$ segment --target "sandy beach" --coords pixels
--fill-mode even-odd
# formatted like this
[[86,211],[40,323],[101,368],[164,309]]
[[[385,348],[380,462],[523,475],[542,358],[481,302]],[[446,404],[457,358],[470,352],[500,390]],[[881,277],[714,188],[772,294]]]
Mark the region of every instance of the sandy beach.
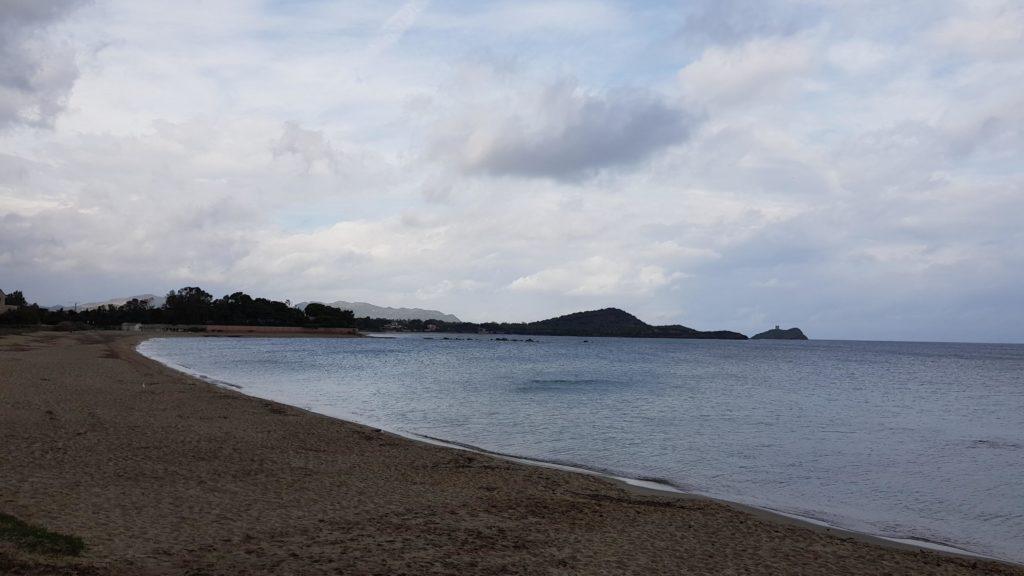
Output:
[[1024,574],[1024,567],[876,543],[869,539],[789,522],[710,500],[640,493],[599,477],[537,467],[400,438],[384,432],[243,395],[175,372],[134,352],[134,346],[148,335],[112,332],[40,333],[0,336],[0,512],[50,531],[81,537],[86,547],[79,557],[34,551],[0,534],[0,574],[227,574]]

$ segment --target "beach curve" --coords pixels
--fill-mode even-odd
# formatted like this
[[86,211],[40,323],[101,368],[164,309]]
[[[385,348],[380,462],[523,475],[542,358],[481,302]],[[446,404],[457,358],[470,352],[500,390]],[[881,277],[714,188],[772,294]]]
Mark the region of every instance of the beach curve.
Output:
[[0,346],[6,369],[1,391],[12,401],[0,408],[5,430],[0,462],[9,473],[0,486],[0,510],[83,537],[88,547],[81,565],[117,573],[181,573],[200,570],[210,573],[458,573],[773,573],[1024,574],[1018,566],[915,549],[903,549],[757,514],[711,500],[639,493],[599,477],[524,465],[486,455],[408,441],[388,433],[245,395],[197,380],[133,352],[141,337],[114,333],[38,334],[3,337]]

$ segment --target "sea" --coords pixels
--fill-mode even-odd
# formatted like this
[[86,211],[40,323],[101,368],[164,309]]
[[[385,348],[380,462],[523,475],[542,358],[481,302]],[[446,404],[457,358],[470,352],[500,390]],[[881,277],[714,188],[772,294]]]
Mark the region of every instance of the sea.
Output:
[[935,544],[1006,560],[1024,563],[1024,345],[838,341],[737,341],[428,334],[405,334],[357,339],[303,338],[154,338],[141,343],[139,351],[170,366],[254,396],[416,437],[436,439],[530,460],[572,466],[754,506],[868,534]]

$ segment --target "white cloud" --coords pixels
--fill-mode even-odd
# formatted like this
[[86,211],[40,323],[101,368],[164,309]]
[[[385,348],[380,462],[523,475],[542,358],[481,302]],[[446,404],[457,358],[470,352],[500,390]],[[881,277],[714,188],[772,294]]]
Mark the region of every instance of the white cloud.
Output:
[[894,47],[862,40],[853,40],[832,45],[828,49],[826,55],[830,64],[837,67],[850,74],[864,74],[876,71],[883,67],[892,57]]
[[794,82],[813,69],[815,62],[815,47],[811,36],[756,38],[736,46],[725,47],[713,46],[704,51],[700,58],[684,67],[679,74],[683,92],[688,100],[710,106],[720,106],[747,100],[752,100],[792,86]]
[[27,216],[32,216],[41,212],[58,209],[62,207],[61,203],[51,200],[36,200],[14,196],[7,196],[0,194],[0,216],[4,216],[10,214],[24,217]]
[[643,294],[668,285],[684,277],[685,273],[669,272],[657,265],[636,265],[626,262],[613,260],[603,256],[593,256],[582,261],[543,270],[514,280],[508,287],[514,291],[530,291],[553,292],[571,295],[620,295]]
[[425,18],[425,25],[444,33],[460,33],[471,30],[492,38],[496,35],[509,36],[547,32],[577,36],[581,34],[606,34],[623,29],[629,17],[612,3],[593,0],[521,0],[522,1],[469,5],[458,11],[440,14],[434,13]]
[[932,30],[931,37],[935,44],[948,50],[966,53],[984,57],[1019,57],[1024,43],[1024,6],[1015,1],[987,1],[967,3],[968,8],[962,13],[958,13],[939,24]]

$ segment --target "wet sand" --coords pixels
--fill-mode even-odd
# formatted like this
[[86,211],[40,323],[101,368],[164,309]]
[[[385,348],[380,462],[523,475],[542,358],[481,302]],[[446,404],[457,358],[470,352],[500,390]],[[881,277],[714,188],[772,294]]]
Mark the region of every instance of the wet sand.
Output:
[[219,388],[176,372],[133,352],[144,335],[106,332],[69,333],[43,332],[0,337],[0,511],[54,531],[81,536],[87,548],[81,557],[57,557],[28,552],[0,538],[0,573],[11,574],[770,574],[1024,574],[1023,567],[880,544],[846,534],[807,526],[704,499],[644,494],[599,477],[525,465],[498,458],[418,442]]

